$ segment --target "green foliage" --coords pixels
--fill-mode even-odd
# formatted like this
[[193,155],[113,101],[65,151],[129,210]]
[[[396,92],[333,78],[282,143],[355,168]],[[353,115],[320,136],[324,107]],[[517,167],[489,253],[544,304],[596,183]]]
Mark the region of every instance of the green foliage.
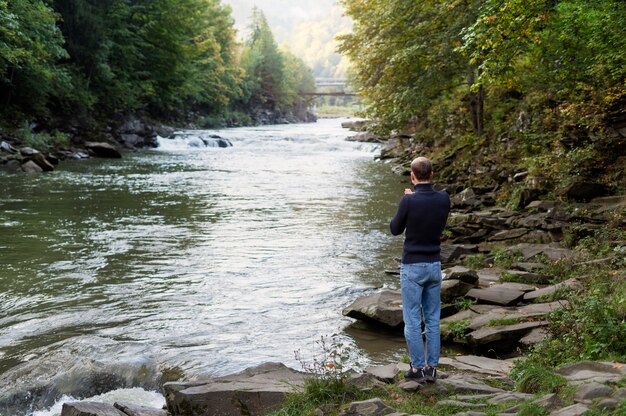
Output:
[[492,251],[493,261],[494,265],[500,267],[507,269],[517,262],[523,261],[523,256],[519,253],[511,251],[503,246],[498,246]]
[[486,325],[490,327],[497,326],[512,325],[528,321],[528,319],[526,318],[501,318],[499,319],[494,319],[490,320]]
[[448,325],[449,332],[453,339],[457,342],[462,342],[467,334],[469,328],[470,322],[469,320],[459,320],[461,321],[451,322]]
[[463,311],[468,309],[473,305],[477,303],[478,302],[474,299],[466,298],[462,297],[464,298],[457,298],[454,303],[454,306],[458,309],[456,310]]
[[486,267],[487,263],[486,260],[485,255],[481,253],[482,254],[469,255],[465,257],[463,261],[465,266],[471,269],[479,269],[485,267]]
[[520,404],[520,408],[518,414],[520,416],[546,416],[550,413],[541,406],[531,401],[525,401]]
[[517,390],[524,393],[558,393],[567,385],[567,381],[562,377],[554,373],[547,367],[530,360],[517,360],[509,376],[515,381]]

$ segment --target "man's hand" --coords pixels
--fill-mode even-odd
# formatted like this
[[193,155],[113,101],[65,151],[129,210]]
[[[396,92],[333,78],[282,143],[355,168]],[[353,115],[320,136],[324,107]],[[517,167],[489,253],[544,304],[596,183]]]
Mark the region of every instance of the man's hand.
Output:
[[411,189],[407,188],[405,188],[404,193],[405,195],[409,195],[414,193],[413,192]]

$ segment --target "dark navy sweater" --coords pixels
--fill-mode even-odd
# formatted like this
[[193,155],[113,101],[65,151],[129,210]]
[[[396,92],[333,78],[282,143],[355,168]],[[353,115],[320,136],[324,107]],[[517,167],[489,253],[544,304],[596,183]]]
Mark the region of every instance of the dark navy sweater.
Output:
[[392,235],[401,235],[406,229],[402,263],[407,264],[423,262],[433,262],[440,261],[440,238],[446,224],[450,208],[450,197],[445,191],[433,191],[431,184],[417,184],[413,194],[405,195],[400,201],[397,213],[390,223],[390,227]]

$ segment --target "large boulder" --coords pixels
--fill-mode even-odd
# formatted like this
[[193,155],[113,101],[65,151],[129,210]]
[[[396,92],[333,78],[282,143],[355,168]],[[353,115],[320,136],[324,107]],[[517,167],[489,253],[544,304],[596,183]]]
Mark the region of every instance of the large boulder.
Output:
[[129,416],[126,414],[119,410],[112,405],[96,402],[75,402],[73,403],[67,403],[63,404],[61,416]]
[[43,172],[43,169],[37,164],[34,161],[30,160],[21,165],[21,168],[23,172],[28,173],[39,173]]
[[582,202],[586,202],[598,197],[608,195],[610,191],[608,187],[605,185],[592,182],[582,181],[578,181],[558,190],[558,193],[568,199]]
[[167,416],[166,410],[137,405],[114,402],[114,407],[118,409],[128,416]]
[[263,416],[279,408],[284,402],[288,394],[304,384],[305,374],[295,371],[279,363],[268,363],[248,369],[238,374],[212,379],[205,382],[187,383],[174,382],[165,384],[164,389],[168,410],[172,416],[198,416],[202,415],[225,416]]
[[388,406],[379,398],[375,398],[373,399],[351,403],[349,408],[346,412],[340,413],[340,416],[382,416],[389,415],[396,412],[395,410]]
[[353,318],[387,326],[394,328],[400,328],[403,326],[402,305],[402,299],[400,291],[385,290],[368,296],[359,298],[342,311],[343,315]]
[[106,158],[122,158],[121,154],[115,147],[108,143],[102,142],[85,142],[84,146],[89,152],[91,154],[97,157]]

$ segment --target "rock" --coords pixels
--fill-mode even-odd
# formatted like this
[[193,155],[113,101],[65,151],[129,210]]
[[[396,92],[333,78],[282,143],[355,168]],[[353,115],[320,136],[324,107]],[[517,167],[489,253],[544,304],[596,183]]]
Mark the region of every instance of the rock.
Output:
[[554,393],[550,393],[543,396],[533,402],[535,404],[542,407],[544,410],[549,411],[556,409],[560,407],[562,402],[558,395]]
[[342,311],[343,315],[356,319],[367,321],[388,326],[392,328],[401,328],[403,324],[401,291],[397,291],[385,290],[372,295],[359,298]]
[[[567,305],[566,301],[557,301],[549,303],[542,303],[513,307],[496,307],[472,318],[468,329],[475,330],[489,324],[493,321],[505,319],[522,321],[534,318],[544,317],[554,310]],[[475,308],[481,305],[474,305],[470,308]]]
[[382,148],[380,152],[380,160],[388,159],[401,158],[405,153],[405,149],[409,148],[410,140],[407,138],[394,137],[389,140]]
[[527,335],[526,335],[519,340],[520,344],[527,347],[533,346],[538,344],[545,339],[548,333],[547,329],[542,327],[532,329]]
[[388,406],[379,398],[373,398],[373,399],[351,403],[349,409],[345,412],[341,413],[340,416],[383,416],[395,413],[395,410]]
[[482,288],[475,288],[468,291],[466,297],[474,299],[481,303],[500,305],[506,306],[515,304],[524,297],[524,292],[515,289],[503,288],[499,285],[495,285],[488,288],[480,289]]
[[575,253],[568,249],[548,244],[536,244],[523,243],[509,247],[507,251],[514,252],[520,252],[526,261],[542,254],[548,257],[549,259],[554,261],[566,258],[571,258],[575,256]]
[[575,404],[552,412],[551,411],[550,416],[582,416],[585,412],[590,411],[588,407],[582,404]]
[[518,270],[528,272],[533,272],[538,270],[542,270],[546,268],[546,265],[542,263],[532,262],[518,262],[513,265],[512,268]]
[[396,363],[383,366],[377,366],[369,367],[365,369],[365,373],[373,375],[376,378],[386,383],[392,383],[397,376],[401,373],[401,371]]
[[363,391],[370,390],[374,388],[384,388],[386,382],[381,381],[380,379],[371,374],[365,373],[358,374],[353,374],[347,379],[346,383],[356,387]]
[[566,378],[572,384],[578,384],[594,382],[602,383],[609,382],[618,382],[626,373],[626,365],[619,363],[606,362],[586,361],[580,362],[563,367],[554,372]]
[[619,400],[611,398],[605,398],[598,402],[597,407],[598,409],[603,410],[612,410],[616,408],[619,403]]
[[594,382],[587,384],[583,384],[578,387],[575,394],[575,401],[590,401],[597,398],[603,398],[608,397],[612,394],[613,390],[606,385]]
[[498,286],[502,289],[512,289],[521,291],[525,293],[531,292],[536,290],[536,287],[528,284],[523,283],[511,282],[504,282],[506,283],[502,283]]
[[548,211],[556,207],[557,206],[557,202],[553,201],[548,201],[536,200],[531,202],[524,208],[529,209],[534,209],[540,211]]
[[480,381],[471,375],[463,374],[454,374],[448,378],[439,382],[455,393],[463,393],[470,394],[474,393],[478,394],[489,393],[502,393],[504,390],[490,386]]
[[486,413],[474,411],[470,411],[468,412],[460,412],[455,414],[454,416],[488,416]]
[[31,156],[28,158],[37,164],[43,171],[47,172],[54,171],[54,167],[46,158],[42,153],[36,153]]
[[350,121],[342,122],[341,125],[342,128],[347,128],[354,131],[361,131],[368,124],[367,120],[353,120],[355,121]]
[[463,282],[459,280],[443,280],[441,286],[441,295],[440,295],[442,303],[447,303],[451,302],[456,298],[465,296],[475,286],[470,284]]
[[626,388],[622,387],[615,391],[615,392],[612,397],[616,399],[626,399]]
[[155,126],[155,132],[156,132],[158,136],[165,138],[169,137],[175,133],[175,129],[172,127],[164,125],[158,125],[160,126]]
[[264,415],[280,407],[286,399],[287,394],[304,384],[305,374],[294,371],[279,363],[268,363],[252,368],[237,374],[213,379],[202,383],[165,383],[164,388],[168,411],[174,416],[225,415],[236,415],[257,416]]
[[216,135],[212,135],[207,138],[208,137],[201,137],[201,138],[203,142],[206,147],[217,147],[222,148],[231,147],[233,146],[231,141],[229,140]]
[[132,133],[130,134],[120,134],[118,140],[121,143],[125,146],[132,149],[133,148],[137,146],[135,145],[142,144],[144,140],[144,138],[136,134]]
[[28,173],[39,173],[43,172],[43,169],[37,164],[34,161],[30,160],[21,165],[21,168],[23,172]]
[[352,136],[346,138],[346,141],[358,142],[362,142],[377,143],[381,142],[382,140],[380,137],[371,132],[361,132],[356,135]]
[[23,147],[21,148],[20,149],[20,154],[25,157],[33,156],[34,155],[40,153],[39,151],[30,147]]
[[[551,281],[551,277],[536,273],[516,270],[508,270],[504,271],[509,279],[517,281],[521,281],[527,284],[547,284]],[[502,275],[501,278],[502,281]]]
[[483,269],[476,271],[479,278],[478,285],[480,287],[489,287],[495,284],[500,282],[500,276],[503,270],[499,268],[490,268],[486,269]]
[[100,142],[85,142],[84,147],[91,153],[96,157],[109,158],[122,158],[122,156],[119,152],[115,147],[108,143]]
[[114,406],[107,404],[95,402],[76,402],[72,403],[64,403],[62,409],[61,416],[129,416],[124,413],[114,407]]
[[538,321],[534,322],[525,322],[516,324],[487,327],[483,327],[475,331],[469,333],[467,336],[469,342],[474,345],[486,345],[501,341],[516,342],[534,328],[548,325],[548,321]]
[[478,252],[478,245],[448,244],[441,244],[441,260],[442,264],[449,264],[457,260],[464,255],[476,253]]
[[608,195],[610,191],[608,187],[605,185],[597,183],[584,181],[578,181],[558,190],[557,194],[564,196],[568,199],[583,202],[587,202],[597,197]]
[[17,172],[22,171],[22,167],[20,162],[18,160],[14,159],[9,159],[9,160],[4,163],[5,164],[0,164],[0,169],[1,171],[12,172]]
[[466,370],[482,374],[498,376],[501,375],[508,375],[513,366],[513,361],[492,359],[487,357],[470,355],[471,356],[440,357],[440,364],[462,370]]
[[526,302],[533,302],[539,298],[548,296],[552,295],[558,291],[571,289],[569,290],[577,289],[581,287],[579,280],[572,278],[560,283],[533,291],[525,294],[523,300]]
[[500,231],[488,238],[488,241],[501,241],[518,239],[527,234],[529,230],[525,228],[516,228],[518,229],[506,230]]
[[398,383],[398,387],[403,390],[408,392],[412,392],[417,391],[423,388],[424,386],[418,382],[414,380],[408,379],[403,379]]
[[77,151],[72,154],[72,158],[78,160],[84,159],[88,159],[90,157],[89,154],[83,152]]
[[510,401],[520,402],[521,401],[525,401],[530,399],[534,396],[531,394],[515,392],[506,392],[498,394],[491,398],[486,401],[489,403],[494,404],[498,404]]
[[134,405],[130,404],[114,403],[114,407],[118,409],[128,416],[167,416],[167,412],[162,409],[153,408],[142,406]]
[[1,141],[0,144],[0,150],[4,151],[5,152],[14,154],[18,152],[18,150],[14,148],[11,144],[5,141]]
[[474,192],[472,188],[466,188],[461,192],[455,195],[450,198],[452,207],[457,208],[471,208],[476,207],[480,205],[480,201],[476,198],[476,194]]
[[478,281],[478,274],[474,271],[462,266],[454,266],[454,267],[442,270],[442,274],[443,280],[455,279],[473,285]]
[[483,409],[487,407],[487,404],[481,403],[472,403],[455,400],[447,399],[449,400],[442,400],[437,403],[437,406],[454,406],[463,408],[468,409]]

